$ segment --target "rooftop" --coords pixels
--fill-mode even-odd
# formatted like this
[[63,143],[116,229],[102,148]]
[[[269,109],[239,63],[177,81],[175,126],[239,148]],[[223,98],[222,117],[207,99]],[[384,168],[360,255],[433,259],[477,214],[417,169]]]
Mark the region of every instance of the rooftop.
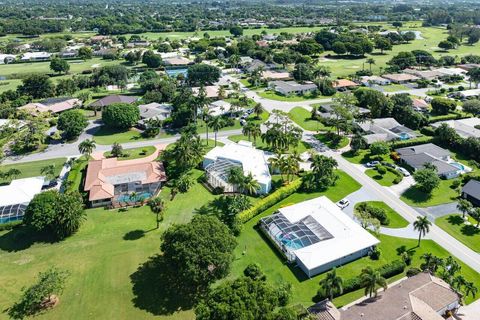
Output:
[[358,84],[354,82],[347,79],[339,79],[334,81],[333,80],[332,86],[335,88],[345,88],[358,86]]
[[98,107],[102,107],[107,106],[114,103],[127,103],[131,104],[137,101],[137,97],[132,96],[118,95],[111,95],[104,97],[92,103],[90,106]]
[[398,74],[386,74],[382,75],[382,77],[392,81],[413,81],[421,79],[414,75],[405,73],[400,73]]
[[74,98],[53,98],[51,99],[47,99],[40,102],[33,103],[29,103],[19,108],[21,110],[25,110],[29,112],[48,112],[57,113],[81,106],[82,104],[81,100]]
[[480,200],[480,181],[473,179],[471,179],[466,183],[462,189],[462,193],[463,192],[475,198]]
[[28,178],[14,180],[8,185],[0,186],[0,207],[19,204],[28,204],[33,198],[37,193],[41,192],[42,187],[44,182],[44,177],[34,177]]

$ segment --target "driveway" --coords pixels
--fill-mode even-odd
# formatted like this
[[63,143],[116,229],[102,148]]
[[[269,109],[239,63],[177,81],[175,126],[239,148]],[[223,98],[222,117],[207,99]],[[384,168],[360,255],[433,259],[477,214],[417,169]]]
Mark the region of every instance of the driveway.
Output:
[[428,217],[431,222],[432,220],[432,222],[437,218],[454,213],[459,212],[457,208],[457,202],[451,202],[453,203],[449,203],[425,208],[414,207],[415,210],[421,214]]

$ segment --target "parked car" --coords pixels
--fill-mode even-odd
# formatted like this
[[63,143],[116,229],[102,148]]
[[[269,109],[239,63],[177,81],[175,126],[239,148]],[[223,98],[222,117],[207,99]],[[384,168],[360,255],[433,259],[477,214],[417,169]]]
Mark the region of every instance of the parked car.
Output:
[[397,167],[397,170],[401,173],[406,177],[410,176],[411,175],[409,171],[404,168],[400,167]]
[[369,168],[372,168],[380,164],[380,162],[378,161],[372,161],[365,164],[365,166]]
[[245,119],[241,119],[240,121],[240,125],[243,126],[245,125],[247,121]]
[[382,165],[387,166],[385,167],[396,168],[396,165],[388,162],[382,162]]
[[348,199],[346,198],[343,199],[336,203],[339,208],[342,209],[346,208],[350,203]]

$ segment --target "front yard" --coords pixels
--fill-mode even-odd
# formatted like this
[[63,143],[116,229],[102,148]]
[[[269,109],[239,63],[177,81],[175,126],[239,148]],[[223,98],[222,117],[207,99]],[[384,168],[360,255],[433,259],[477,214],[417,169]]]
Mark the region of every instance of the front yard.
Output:
[[[147,146],[145,147],[126,149],[123,150],[123,156],[117,159],[122,160],[129,160],[141,158],[148,156],[149,156],[155,152],[156,148],[153,146]],[[111,152],[112,151],[104,152],[104,156],[107,158],[112,157]]]
[[[6,172],[11,169],[16,169],[20,171],[20,174],[14,178],[15,179],[27,178],[32,177],[41,176],[45,175],[41,173],[42,168],[53,164],[55,167],[55,175],[58,176],[63,166],[66,161],[66,158],[56,158],[52,159],[36,161],[20,163],[10,164],[0,166],[0,172]],[[9,180],[4,179],[0,179],[0,184],[8,183],[14,179],[10,178]]]
[[289,118],[298,125],[304,129],[310,131],[331,131],[335,128],[326,126],[320,121],[311,119],[311,113],[302,107],[293,107],[288,114]]
[[[266,144],[260,137],[258,137],[254,140],[251,136],[250,140],[256,148],[261,149],[267,151],[272,151],[271,147]],[[296,147],[291,147],[289,148],[289,152],[293,152],[295,150],[299,151],[298,152],[298,153],[302,153],[309,150],[311,147],[309,144],[303,141],[300,141]],[[249,137],[242,134],[238,134],[240,135],[233,135],[228,137],[228,139],[234,142],[237,142],[241,140],[249,141]]]
[[402,200],[409,205],[417,207],[426,207],[438,205],[452,202],[456,201],[456,200],[459,195],[459,193],[456,189],[452,188],[452,184],[454,183],[455,179],[445,180],[442,179],[438,188],[434,189],[431,194],[427,194],[418,189],[416,186],[413,186],[408,189],[402,194],[401,199]]
[[477,252],[480,252],[480,229],[476,227],[477,222],[469,216],[467,221],[471,224],[465,224],[461,214],[452,214],[435,219],[435,224],[471,249]]
[[365,174],[372,178],[374,180],[378,183],[383,186],[387,186],[388,187],[393,185],[396,184],[395,181],[398,177],[402,178],[402,176],[396,174],[388,170],[387,170],[385,174],[381,174],[375,169],[366,169]]
[[275,100],[279,101],[292,102],[307,101],[315,99],[329,99],[333,97],[330,97],[319,95],[306,94],[301,96],[297,95],[292,95],[286,96],[279,94],[274,91],[270,90],[266,90],[268,91],[259,91],[258,90],[257,95],[265,99]]
[[[393,209],[383,202],[381,201],[367,201],[368,205],[377,208],[383,209],[385,212],[389,220],[389,224],[384,227],[393,228],[403,228],[408,226],[408,221],[406,220]],[[355,209],[360,203],[362,202],[355,204]]]

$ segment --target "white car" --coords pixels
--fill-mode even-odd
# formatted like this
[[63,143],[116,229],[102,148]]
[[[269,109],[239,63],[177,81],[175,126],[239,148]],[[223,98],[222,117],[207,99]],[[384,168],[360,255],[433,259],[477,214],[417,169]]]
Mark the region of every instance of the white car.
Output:
[[350,205],[349,199],[345,198],[336,203],[337,206],[341,209],[343,209]]
[[406,177],[407,177],[411,175],[406,169],[401,167],[397,167],[397,170],[401,173]]

